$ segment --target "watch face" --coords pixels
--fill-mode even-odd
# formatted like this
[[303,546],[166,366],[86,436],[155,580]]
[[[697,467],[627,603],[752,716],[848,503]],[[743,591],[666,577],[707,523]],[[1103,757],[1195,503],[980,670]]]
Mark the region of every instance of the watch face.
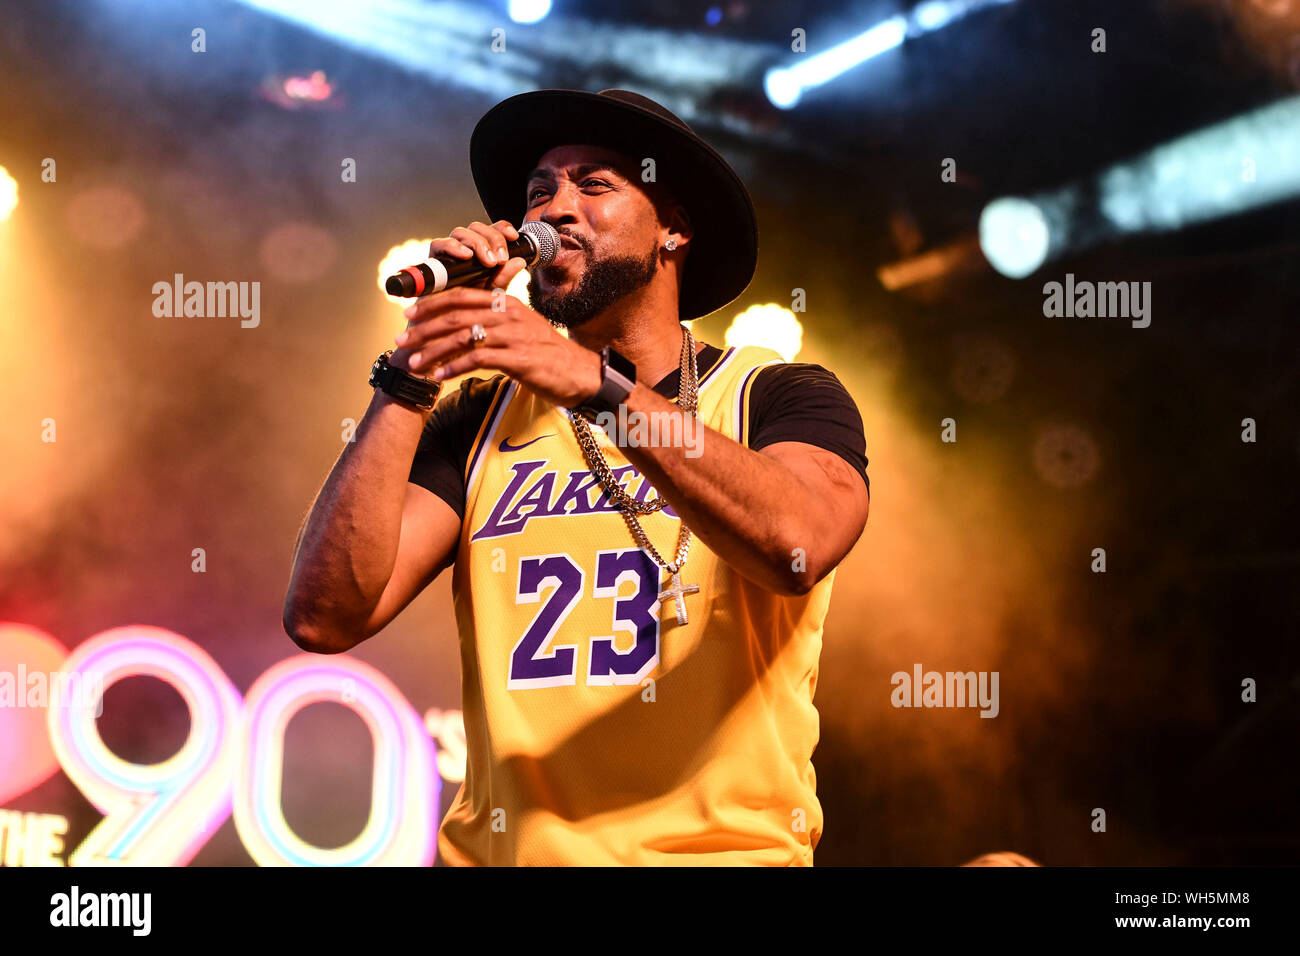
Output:
[[635,364],[629,359],[619,353],[610,347],[606,347],[608,351],[608,365],[630,381],[635,381],[636,373]]

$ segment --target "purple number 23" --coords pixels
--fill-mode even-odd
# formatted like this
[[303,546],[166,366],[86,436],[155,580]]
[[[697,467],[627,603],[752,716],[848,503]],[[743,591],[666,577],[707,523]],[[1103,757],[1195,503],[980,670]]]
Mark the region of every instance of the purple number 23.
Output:
[[[592,592],[594,598],[613,597],[612,628],[636,635],[630,650],[616,650],[614,636],[596,636],[589,639],[587,685],[638,684],[659,662],[659,621],[655,611],[658,604],[659,569],[647,553],[639,549],[597,552],[596,579]],[[554,589],[512,651],[508,684],[509,690],[572,685],[576,683],[576,645],[559,645],[542,654],[584,592],[585,573],[570,555],[563,553],[521,558],[515,599],[518,604],[539,603],[544,588]],[[625,597],[619,597],[619,588],[624,580],[635,581],[636,589]]]

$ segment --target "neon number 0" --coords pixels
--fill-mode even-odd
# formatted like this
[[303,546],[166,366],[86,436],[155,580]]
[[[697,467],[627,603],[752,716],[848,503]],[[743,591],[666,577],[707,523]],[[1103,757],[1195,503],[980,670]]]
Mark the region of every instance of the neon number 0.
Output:
[[[96,701],[48,709],[48,727],[53,748],[68,777],[106,817],[68,857],[69,865],[185,865],[234,810],[237,831],[259,865],[429,865],[434,859],[440,790],[433,742],[413,708],[382,674],[360,661],[339,657],[324,665],[312,654],[281,661],[258,679],[245,702],[214,660],[192,641],[162,628],[135,626],[108,630],[80,644],[64,663],[64,673],[80,672],[88,685],[93,677],[103,689],[128,676],[154,676],[173,686],[188,705],[192,730],[179,752],[157,765],[125,762],[104,745],[95,722]],[[296,837],[285,822],[280,801],[283,731],[290,718],[307,704],[328,699],[352,707],[364,719],[375,740],[375,773],[370,818],[362,833],[348,845],[334,849],[311,847]]]
[[[245,741],[235,785],[234,820],[243,842],[259,865],[357,865],[428,866],[433,862],[440,791],[433,741],[420,718],[386,677],[358,660],[341,657],[323,665],[316,656],[303,655],[281,662],[263,674],[249,691],[245,709]],[[284,730],[295,712],[317,701],[335,701],[356,710],[370,729],[375,748],[370,816],[364,829],[351,843],[333,850],[307,845],[293,833],[283,815],[281,789]]]

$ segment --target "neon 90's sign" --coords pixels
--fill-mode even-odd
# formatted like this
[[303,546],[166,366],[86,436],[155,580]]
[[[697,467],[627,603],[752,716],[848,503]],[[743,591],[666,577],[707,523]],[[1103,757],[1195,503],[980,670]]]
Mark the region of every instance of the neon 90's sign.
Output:
[[[68,856],[68,865],[185,865],[231,814],[242,842],[259,865],[337,866],[344,865],[431,865],[435,855],[440,788],[439,763],[451,780],[457,756],[452,716],[430,712],[428,727],[394,684],[371,666],[344,656],[299,655],[276,664],[260,676],[244,698],[207,652],[181,635],[157,627],[131,626],[106,631],[79,645],[58,668],[61,673],[80,676],[83,686],[98,688],[95,699],[46,709],[50,746],[66,774],[105,817]],[[369,728],[375,746],[369,818],[359,835],[343,847],[323,848],[307,844],[292,831],[283,814],[281,795],[284,732],[291,718],[309,704],[328,700],[353,709]],[[104,690],[125,677],[148,675],[170,684],[185,701],[192,721],[186,741],[172,757],[154,765],[123,761],[103,743],[96,722]],[[5,637],[41,638],[58,647],[48,635],[21,625],[0,625],[0,645]],[[451,753],[437,753],[430,731],[452,740]]]

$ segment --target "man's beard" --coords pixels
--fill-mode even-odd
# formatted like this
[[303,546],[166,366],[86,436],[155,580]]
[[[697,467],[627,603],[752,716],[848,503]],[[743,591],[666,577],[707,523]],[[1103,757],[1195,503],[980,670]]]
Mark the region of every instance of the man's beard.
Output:
[[621,256],[593,260],[590,246],[586,241],[574,239],[583,247],[585,267],[576,287],[567,292],[555,291],[543,293],[538,278],[551,267],[543,267],[532,274],[528,284],[530,306],[554,325],[573,328],[588,322],[626,295],[646,285],[653,279],[658,263],[658,247],[653,247],[647,257]]

